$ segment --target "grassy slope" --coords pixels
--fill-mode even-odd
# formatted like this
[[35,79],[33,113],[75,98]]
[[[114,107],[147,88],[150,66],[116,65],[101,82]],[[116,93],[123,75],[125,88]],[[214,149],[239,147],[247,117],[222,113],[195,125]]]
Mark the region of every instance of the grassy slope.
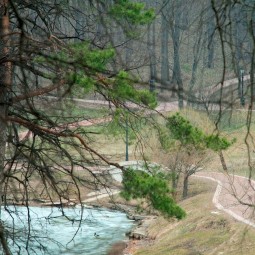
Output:
[[217,211],[211,201],[216,186],[210,182],[202,182],[197,180],[193,180],[193,192],[194,190],[194,186],[197,191],[195,195],[186,200],[181,202],[181,206],[187,211],[187,218],[179,222],[175,221],[169,222],[159,217],[150,228],[149,232],[152,237],[156,237],[154,244],[141,249],[136,252],[135,255],[196,255],[201,254],[212,255],[216,254],[239,255],[243,254],[248,255],[254,254],[255,245],[254,241],[255,235],[255,230],[244,225],[236,221],[232,218],[224,213]]
[[[216,210],[211,201],[216,186],[210,182],[195,181],[193,180],[191,184],[191,189],[193,196],[179,204],[188,212],[187,218],[179,222],[169,222],[159,217],[150,228],[150,235],[157,238],[153,245],[148,247],[143,248],[136,252],[137,255],[163,255],[172,254],[176,255],[221,254],[248,254],[254,254],[255,244],[254,245],[255,231],[236,221],[224,213],[217,214],[211,213]],[[237,141],[226,153],[228,163],[232,163],[235,169],[237,168],[241,170],[241,165],[236,165],[242,157],[243,169],[247,164],[247,152],[243,143],[246,129],[238,124],[243,123],[246,118],[240,119],[242,116],[238,115],[238,119],[234,128],[225,128],[224,133],[230,138],[236,137]],[[94,135],[94,141],[90,144],[96,149],[113,160],[120,161],[124,160],[125,144],[121,138],[117,139],[104,134]],[[210,130],[210,123],[206,123],[206,120],[200,117],[192,116],[202,123],[195,123],[199,126],[201,125],[206,129]],[[212,165],[211,170],[216,170],[221,169],[217,156]],[[135,143],[130,148],[130,157],[135,152]],[[101,131],[99,127],[84,128],[93,131]],[[153,155],[157,154],[153,145]],[[245,175],[244,171],[239,173]],[[157,155],[162,157],[162,153]]]
[[[250,173],[254,179],[254,165],[253,163],[255,159],[254,150],[255,120],[253,115],[251,119],[251,125],[247,124],[247,116],[248,112],[239,110],[240,111],[227,112],[222,116],[221,121],[219,125],[222,131],[222,134],[230,140],[236,139],[236,142],[226,151],[224,151],[225,159],[229,169],[229,173],[233,173],[238,175],[249,176]],[[222,169],[219,160],[214,160],[212,164],[208,165],[208,169],[213,171]],[[252,168],[249,168],[249,156],[251,163]]]

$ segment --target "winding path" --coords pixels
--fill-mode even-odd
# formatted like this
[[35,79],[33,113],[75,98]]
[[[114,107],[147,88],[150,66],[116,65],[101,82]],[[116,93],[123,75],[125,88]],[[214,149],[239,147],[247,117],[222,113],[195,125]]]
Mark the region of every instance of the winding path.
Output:
[[[249,179],[245,177],[236,175],[220,173],[221,172],[199,172],[192,176],[192,177],[196,178],[207,179],[218,183],[212,201],[217,209],[223,211],[237,220],[250,226],[255,228],[255,181]],[[131,166],[136,170],[145,171],[143,165],[142,161],[129,161],[127,162],[120,162],[119,164],[126,167]],[[108,171],[117,182],[122,182],[122,171],[113,166],[114,167],[110,167]],[[104,197],[108,195],[100,195]],[[152,167],[155,164],[151,163]]]
[[[206,179],[216,182],[218,184],[213,197],[213,203],[217,209],[223,211],[237,220],[250,226],[255,228],[255,181],[249,179],[245,177],[236,175],[220,173],[221,172],[199,172],[191,177]],[[133,169],[144,171],[143,163],[139,161],[131,161],[127,162],[120,162],[120,165],[128,167],[129,166],[136,167]],[[112,176],[116,181],[121,182],[122,180],[122,174],[121,170],[112,167],[109,172],[111,172]]]
[[[110,117],[105,117],[103,118],[98,118],[86,120],[79,121],[79,122],[64,124],[61,126],[52,130],[57,131],[65,130],[67,128],[74,128],[92,126],[94,125],[106,123],[111,121],[113,119]],[[170,102],[160,103],[155,110],[159,112],[176,111],[178,110],[178,103],[179,102],[175,101],[174,102]],[[107,107],[109,106],[109,102],[100,100],[91,100],[75,99],[71,99],[76,102],[81,102],[85,104],[96,105],[104,106]],[[28,131],[23,131],[19,133],[19,139],[24,140],[22,139],[27,139],[32,137],[32,131],[30,130],[26,130]],[[50,98],[54,99],[58,99],[55,97],[50,97]],[[135,107],[135,104],[132,104],[132,107]]]
[[[200,172],[192,177],[199,178],[208,179],[218,183],[213,199],[213,202],[217,209],[221,210],[235,218],[237,220],[246,224],[250,226],[255,227],[255,206],[248,206],[251,205],[255,205],[255,182],[243,177],[235,175],[229,175],[221,173],[213,172]],[[89,126],[110,121],[112,119],[108,117],[108,118],[85,120],[80,122],[74,123],[68,125],[69,128],[74,128],[80,126]],[[160,103],[156,110],[160,112],[172,111],[173,110],[178,110],[178,102],[173,102],[169,103]],[[108,196],[107,192],[100,192],[83,202],[87,202],[102,198]],[[19,134],[21,139],[25,138],[29,138],[31,135],[31,131],[26,131]],[[88,103],[95,104],[99,104],[103,105],[106,103],[96,100]],[[118,171],[114,174],[119,178],[119,173]],[[119,193],[115,189],[114,194]],[[67,127],[68,126],[63,126],[63,129]],[[80,101],[84,102],[87,100],[82,100]]]
[[225,174],[217,172],[199,172],[192,177],[199,178],[208,179],[218,183],[216,190],[213,197],[213,202],[217,209],[221,210],[235,218],[237,220],[255,228],[255,182],[245,177],[239,176],[237,175]]
[[[210,96],[217,92],[218,91],[222,89],[225,89],[231,86],[236,85],[238,84],[239,80],[238,78],[234,78],[232,79],[226,80],[222,83],[216,84],[217,85],[212,85],[204,89],[203,92],[205,96]],[[250,75],[246,75],[243,77],[243,81],[249,81],[250,79]]]

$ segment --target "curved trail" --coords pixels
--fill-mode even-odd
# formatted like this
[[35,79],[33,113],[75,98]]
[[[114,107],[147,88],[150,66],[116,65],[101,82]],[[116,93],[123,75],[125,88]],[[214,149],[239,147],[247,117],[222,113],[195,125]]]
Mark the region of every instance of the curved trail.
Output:
[[214,172],[199,172],[192,177],[208,179],[218,183],[217,187],[212,200],[217,209],[223,211],[239,221],[255,228],[255,208],[248,205],[255,205],[255,183],[252,179],[251,182],[248,178],[236,175],[233,175]]
[[[98,118],[86,120],[83,120],[78,122],[66,124],[54,129],[55,131],[59,131],[63,130],[67,128],[76,128],[80,127],[91,126],[108,122],[109,122],[113,119],[110,117],[106,117],[102,118]],[[174,102],[170,102],[160,103],[155,110],[159,112],[176,111],[178,110],[178,102],[176,101]],[[105,106],[109,105],[106,101],[96,100],[88,100],[76,99],[72,99],[75,101],[79,100],[79,102],[87,103],[91,104],[100,105],[105,105]],[[28,131],[23,131],[19,133],[19,137],[21,140],[25,138],[27,139],[31,137],[32,135],[32,131],[30,130],[26,130]],[[51,97],[54,98],[56,97]]]
[[[243,177],[235,175],[227,175],[222,173],[210,172],[200,172],[192,176],[197,178],[201,178],[208,179],[218,183],[213,199],[212,203],[213,202],[217,209],[223,211],[237,220],[246,224],[250,226],[255,227],[255,206],[248,206],[248,204],[255,205],[255,182]],[[108,118],[92,119],[66,125],[70,128],[74,128],[80,126],[89,126],[110,121],[111,119],[109,116]],[[170,103],[161,103],[156,109],[157,111],[162,112],[178,110],[178,102],[172,102]],[[21,139],[28,138],[32,135],[32,131],[24,131],[19,134]],[[90,198],[87,200],[91,201],[102,197],[109,196],[109,194],[105,194],[103,193],[99,194],[93,198]],[[88,103],[97,104],[105,104],[99,100],[92,100]],[[80,101],[86,101],[85,99]]]
[[[255,201],[255,181],[249,179],[241,176],[221,173],[217,172],[199,172],[191,177],[206,179],[217,182],[217,186],[212,201],[217,209],[223,211],[237,220],[243,223],[255,228],[255,207],[254,209]],[[136,170],[141,170],[138,161],[132,161],[128,162],[122,162],[119,164],[129,166],[136,166]],[[111,175],[118,175],[112,178],[116,179],[114,180],[121,182],[121,178],[118,176],[123,172],[116,170],[113,166]],[[98,194],[100,195],[83,202],[87,202],[103,197],[109,196],[109,194]],[[119,192],[115,190],[116,194]]]

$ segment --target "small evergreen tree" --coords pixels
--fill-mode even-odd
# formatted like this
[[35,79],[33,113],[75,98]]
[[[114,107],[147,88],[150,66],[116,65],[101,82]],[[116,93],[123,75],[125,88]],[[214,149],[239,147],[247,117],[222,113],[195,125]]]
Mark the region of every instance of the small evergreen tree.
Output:
[[[220,153],[222,150],[226,150],[234,141],[229,142],[226,138],[222,138],[217,134],[212,134],[208,135],[198,128],[193,126],[190,122],[178,113],[177,113],[170,117],[169,117],[166,125],[170,132],[170,138],[176,140],[180,143],[177,145],[179,154],[183,154],[185,155],[179,156],[179,160],[182,160],[181,164],[182,166],[178,168],[183,174],[184,179],[183,184],[183,198],[187,197],[188,193],[188,185],[189,177],[197,171],[199,167],[199,164],[191,164],[190,162],[194,162],[194,158],[198,158],[197,162],[201,163],[205,157],[207,149]],[[179,174],[174,173],[174,178],[179,178]],[[187,160],[187,164],[183,163]]]
[[186,214],[184,210],[180,207],[179,207],[171,196],[171,191],[169,188],[166,180],[162,179],[162,176],[158,176],[157,174],[150,175],[142,171],[137,171],[130,169],[126,169],[123,174],[123,190],[121,194],[126,200],[141,198],[145,198],[148,203],[155,209],[160,212],[163,216],[168,217],[175,217],[178,219],[184,218]]

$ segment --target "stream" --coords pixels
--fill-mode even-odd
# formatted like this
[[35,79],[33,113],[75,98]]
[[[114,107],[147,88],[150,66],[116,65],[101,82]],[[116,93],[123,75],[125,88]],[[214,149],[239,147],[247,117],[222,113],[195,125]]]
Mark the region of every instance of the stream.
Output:
[[[125,233],[130,231],[133,226],[134,222],[127,219],[126,214],[117,211],[113,211],[105,209],[91,209],[85,208],[83,212],[83,219],[80,220],[82,207],[70,208],[64,208],[64,216],[60,209],[55,207],[29,207],[30,222],[31,229],[27,228],[28,216],[28,210],[26,207],[10,206],[7,208],[12,213],[12,217],[5,209],[1,208],[1,220],[10,227],[10,232],[14,231],[11,227],[15,226],[15,237],[14,241],[9,241],[9,245],[13,254],[19,254],[23,255],[30,254],[72,255],[76,254],[97,255],[104,255],[113,243],[126,239]],[[26,243],[29,247],[29,254],[26,249]],[[29,235],[29,241],[27,238]]]

